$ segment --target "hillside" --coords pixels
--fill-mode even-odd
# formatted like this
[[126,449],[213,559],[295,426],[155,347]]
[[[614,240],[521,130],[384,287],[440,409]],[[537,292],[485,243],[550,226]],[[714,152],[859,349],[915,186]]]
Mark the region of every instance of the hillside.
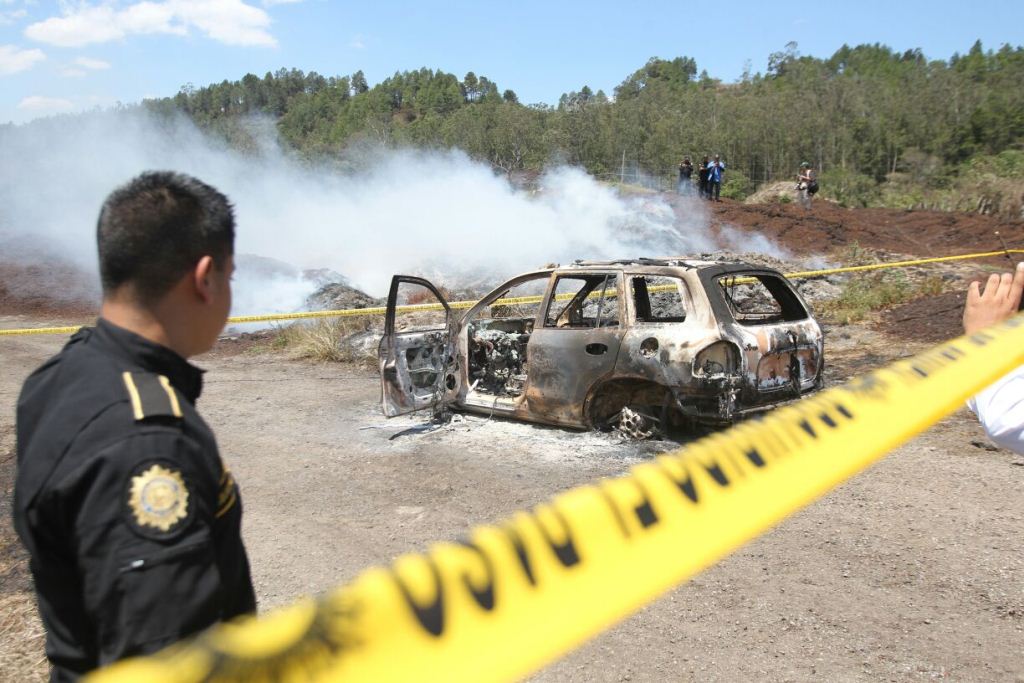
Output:
[[[916,50],[898,51],[882,45],[843,46],[827,59],[802,56],[794,43],[769,56],[766,73],[747,73],[736,83],[724,83],[703,71],[691,57],[653,58],[625,78],[612,94],[584,86],[566,91],[555,106],[521,103],[515,92],[471,71],[461,76],[428,68],[400,72],[371,86],[362,73],[328,76],[289,68],[202,87],[185,86],[175,96],[145,100],[141,106],[163,117],[185,115],[235,148],[259,153],[267,121],[274,126],[283,145],[309,161],[331,159],[343,166],[357,165],[366,145],[460,150],[504,173],[542,169],[555,162],[582,167],[595,176],[671,181],[684,154],[698,161],[704,153],[720,153],[730,166],[723,191],[731,198],[743,198],[765,183],[792,178],[801,160],[810,162],[819,172],[823,195],[844,205],[972,211],[1020,217],[1024,196],[1024,48],[1005,45],[993,51],[977,42],[964,53],[936,60]],[[0,126],[0,143],[17,129]]]

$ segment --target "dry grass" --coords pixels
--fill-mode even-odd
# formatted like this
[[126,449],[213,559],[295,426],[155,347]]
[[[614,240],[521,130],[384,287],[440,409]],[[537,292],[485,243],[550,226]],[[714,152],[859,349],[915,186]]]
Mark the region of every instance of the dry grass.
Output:
[[352,345],[344,343],[352,337],[367,330],[367,325],[364,320],[347,318],[332,318],[328,319],[318,319],[311,322],[298,322],[278,329],[277,333],[268,346],[269,350],[286,352],[294,357],[308,359],[320,362],[344,362],[366,364],[371,362]]
[[13,426],[4,425],[0,430],[0,537],[0,681],[45,681],[48,676],[48,666],[44,651],[44,632],[36,607],[28,565],[28,555],[21,545],[12,524],[11,507],[15,470],[13,439]]
[[[419,285],[415,285],[413,291],[408,293],[403,305],[435,304],[438,301],[436,296],[429,290]],[[457,299],[456,293],[450,289],[443,286],[438,286],[439,291],[446,301],[453,301]]]
[[44,631],[38,616],[34,599],[31,593],[21,591],[0,595],[0,679],[7,681],[45,681],[48,677],[48,666],[44,652]]

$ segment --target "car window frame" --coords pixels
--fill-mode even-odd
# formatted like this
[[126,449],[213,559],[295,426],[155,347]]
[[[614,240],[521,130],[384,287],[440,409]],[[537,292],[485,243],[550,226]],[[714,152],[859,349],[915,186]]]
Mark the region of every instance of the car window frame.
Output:
[[[740,271],[718,274],[712,278],[712,285],[718,290],[716,293],[729,315],[736,324],[746,327],[799,323],[813,318],[812,311],[793,286],[783,274],[758,270]],[[755,320],[746,320],[737,314],[732,297],[727,294],[720,281],[725,278],[743,278],[750,277],[757,279],[760,284],[772,297],[781,309],[775,319]],[[765,279],[772,280],[778,283],[777,289],[766,284]],[[801,317],[795,317],[787,311],[801,311]]]
[[[630,309],[630,326],[650,326],[683,325],[689,324],[697,313],[696,306],[689,283],[684,275],[680,274],[653,273],[648,272],[633,271],[624,273],[624,278],[629,281],[627,297]],[[635,291],[633,285],[633,279],[638,277],[651,277],[670,278],[678,281],[683,286],[680,295],[682,304],[686,313],[684,321],[670,321],[666,320],[656,321],[640,320],[637,313],[635,297]]]
[[[538,321],[544,330],[571,330],[578,331],[601,330],[616,330],[625,328],[623,317],[625,313],[623,302],[623,291],[624,273],[619,270],[610,270],[606,271],[577,271],[555,272],[551,281],[546,299]],[[557,303],[558,283],[563,279],[583,279],[596,276],[603,276],[606,284],[609,277],[614,278],[615,284],[614,289],[616,300],[617,313],[615,325],[586,326],[561,326],[548,324],[548,314],[552,306]],[[559,313],[555,320],[561,317],[578,298],[578,292]],[[595,286],[586,296],[597,290]],[[608,298],[606,294],[604,299]]]

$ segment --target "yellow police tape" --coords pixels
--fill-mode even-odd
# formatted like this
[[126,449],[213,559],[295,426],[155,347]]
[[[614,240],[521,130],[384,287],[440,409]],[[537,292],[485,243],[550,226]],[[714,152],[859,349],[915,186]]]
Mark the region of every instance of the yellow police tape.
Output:
[[1009,258],[1011,254],[1024,254],[1024,249],[1001,249],[1003,250],[970,254],[909,260],[852,266],[818,270],[802,271],[786,274],[787,279],[801,279],[833,274],[870,271],[950,261],[1005,256]]
[[[834,274],[880,270],[941,262],[1003,256],[1024,253],[1024,249],[1005,249],[997,251],[873,264],[796,272],[784,275],[791,279],[804,279]],[[369,307],[367,308],[239,316],[229,317],[228,323],[235,324],[325,318],[374,316],[386,314],[386,307]],[[27,328],[0,330],[0,336],[38,335],[43,334],[74,334],[81,326],[60,327]],[[414,312],[443,310],[441,303],[398,306],[395,311],[401,314]],[[544,297],[537,295],[496,300],[493,305],[513,305],[539,303]],[[469,309],[478,302],[474,300],[449,302],[451,309]],[[565,294],[555,298],[562,299],[571,299],[574,294]],[[737,279],[734,284],[741,284],[744,280]],[[614,297],[614,293],[605,295],[608,299]],[[595,293],[589,298],[595,298],[601,294]]]
[[123,662],[97,674],[92,680],[106,682],[266,681],[270,680],[372,682],[437,680],[452,681],[511,680],[526,676],[648,603],[820,496],[957,408],[972,394],[1024,362],[1024,316],[979,333],[961,338],[776,411],[757,422],[748,422],[632,469],[628,475],[575,488],[501,524],[475,529],[465,541],[437,544],[427,554],[401,556],[391,567],[367,569],[347,586],[259,618],[216,627],[190,641],[150,657]]
[[8,329],[0,330],[0,336],[17,336],[36,335],[59,334],[72,334],[78,331],[83,326],[68,326],[64,327],[23,328],[19,329]]

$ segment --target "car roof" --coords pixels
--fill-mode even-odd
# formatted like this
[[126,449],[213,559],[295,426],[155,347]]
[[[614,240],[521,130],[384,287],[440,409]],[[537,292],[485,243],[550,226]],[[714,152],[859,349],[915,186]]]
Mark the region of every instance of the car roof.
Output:
[[668,267],[676,267],[695,270],[700,270],[717,267],[727,271],[738,269],[763,270],[773,270],[742,261],[728,260],[714,260],[696,259],[688,257],[676,257],[654,258],[639,257],[628,259],[602,260],[577,260],[568,266],[563,266],[559,269],[571,268],[575,269],[586,268],[607,268],[611,266]]

